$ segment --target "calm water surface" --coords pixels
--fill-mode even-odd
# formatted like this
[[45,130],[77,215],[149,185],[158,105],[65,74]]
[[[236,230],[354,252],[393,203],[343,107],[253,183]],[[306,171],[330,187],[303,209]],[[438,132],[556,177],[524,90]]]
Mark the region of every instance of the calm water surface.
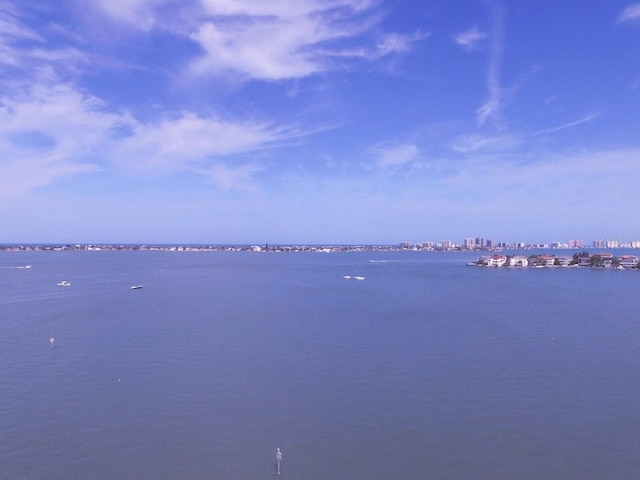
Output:
[[[0,259],[0,479],[276,479],[275,447],[283,449],[282,479],[321,480],[432,479],[576,479],[640,479],[640,325],[637,300],[640,272],[579,269],[489,269],[465,267],[475,254],[423,252],[312,254],[270,254],[203,252],[3,252]],[[365,276],[365,280],[345,279],[342,275]],[[70,287],[57,287],[60,280],[72,282]],[[52,350],[49,337],[57,338]]]

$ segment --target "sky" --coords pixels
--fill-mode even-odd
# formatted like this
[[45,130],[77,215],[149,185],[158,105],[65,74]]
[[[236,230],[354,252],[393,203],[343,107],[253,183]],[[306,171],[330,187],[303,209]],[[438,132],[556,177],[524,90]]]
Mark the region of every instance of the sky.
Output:
[[145,0],[0,0],[0,243],[359,244],[389,244],[449,240],[460,244],[467,237],[484,237],[499,242],[542,242],[603,239],[640,240],[640,3],[626,0]]

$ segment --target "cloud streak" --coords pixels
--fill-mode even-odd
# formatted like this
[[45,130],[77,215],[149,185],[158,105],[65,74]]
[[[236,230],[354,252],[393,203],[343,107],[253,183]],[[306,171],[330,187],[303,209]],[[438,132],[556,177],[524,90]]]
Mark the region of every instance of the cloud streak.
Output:
[[640,3],[636,3],[627,6],[619,15],[617,20],[619,24],[620,23],[633,22],[640,21]]
[[304,135],[293,128],[277,127],[266,122],[233,120],[199,116],[189,112],[168,116],[149,123],[143,123],[127,112],[110,110],[100,99],[83,93],[67,83],[43,83],[23,86],[21,90],[0,98],[0,186],[5,194],[19,194],[54,182],[67,175],[92,172],[114,164],[122,171],[137,174],[164,175],[179,172],[189,172],[206,177],[222,188],[229,189],[245,185],[248,178],[262,169],[259,165],[231,160],[239,155],[275,148]]
[[596,113],[591,113],[575,121],[566,123],[552,128],[537,131],[532,135],[544,135],[553,133],[584,124],[592,121],[598,118],[600,115]]
[[500,120],[501,112],[500,112],[503,102],[503,94],[500,80],[504,50],[504,13],[501,6],[495,3],[490,4],[492,19],[492,28],[490,41],[489,60],[486,73],[487,97],[485,101],[477,110],[477,122],[479,126],[483,126],[490,121],[497,124]]
[[407,166],[417,161],[420,157],[420,151],[416,145],[411,143],[407,144],[396,144],[383,143],[372,146],[367,152],[376,157],[375,166],[382,169],[395,169]]
[[16,194],[46,185],[70,174],[93,171],[98,168],[94,153],[105,147],[110,129],[121,121],[122,117],[107,111],[97,98],[82,94],[65,84],[31,86],[20,93],[16,92],[13,98],[4,97],[0,101],[0,181],[4,194]]
[[[377,7],[377,2],[366,0],[298,0],[294,2],[279,0],[260,2],[243,0],[100,0],[101,10],[115,20],[143,31],[162,30],[191,41],[202,51],[188,66],[193,75],[220,76],[233,75],[240,78],[272,81],[284,79],[297,79],[342,67],[338,59],[359,58],[374,60],[410,51],[413,43],[427,36],[419,32],[408,34],[381,31],[379,25],[383,17]],[[183,18],[184,27],[177,28],[175,22],[176,14]],[[346,49],[343,43],[352,43],[351,47]]]
[[459,153],[468,154],[479,152],[497,152],[512,151],[522,144],[521,140],[518,136],[513,134],[505,135],[497,135],[491,136],[475,134],[467,134],[456,137],[453,141],[451,145],[452,150]]
[[478,44],[488,37],[487,33],[479,30],[478,26],[473,26],[472,28],[455,36],[454,40],[456,44],[468,50],[473,50],[477,48]]
[[267,3],[243,1],[230,1],[226,2],[204,1],[203,5],[209,17],[190,37],[206,51],[192,66],[196,73],[217,75],[230,71],[249,78],[272,80],[304,77],[337,67],[330,59],[338,57],[378,58],[408,51],[416,36],[396,34],[385,34],[380,36],[375,46],[350,49],[335,46],[334,41],[353,40],[365,34],[375,26],[380,19],[369,11],[372,5],[366,2],[326,1],[301,0],[292,6],[290,2],[276,1]]

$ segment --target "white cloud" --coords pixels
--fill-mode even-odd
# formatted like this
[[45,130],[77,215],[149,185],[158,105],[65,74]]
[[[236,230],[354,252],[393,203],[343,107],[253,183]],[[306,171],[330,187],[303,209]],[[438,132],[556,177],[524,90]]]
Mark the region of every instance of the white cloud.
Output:
[[185,113],[176,118],[168,118],[152,124],[135,123],[131,134],[116,144],[114,153],[121,166],[131,170],[163,173],[180,171],[211,172],[208,168],[210,163],[217,158],[245,153],[274,146],[281,141],[296,134],[276,129],[268,124],[258,123],[225,121],[215,118],[204,118],[191,113]]
[[590,122],[598,118],[600,115],[596,113],[592,113],[585,116],[575,121],[570,122],[551,128],[538,131],[533,134],[536,135],[543,135],[557,132],[565,129],[574,127],[586,123]]
[[16,92],[14,97],[0,99],[0,188],[6,195],[17,194],[53,182],[66,175],[94,170],[98,167],[94,162],[95,153],[104,147],[108,131],[122,119],[119,115],[107,112],[97,98],[81,94],[68,85],[61,84],[53,85],[47,84],[30,87],[21,92]]
[[521,145],[521,139],[515,135],[501,135],[489,136],[476,134],[460,135],[454,139],[451,145],[453,151],[466,154],[480,152],[498,152],[511,151]]
[[12,95],[0,98],[0,189],[5,196],[19,194],[54,182],[65,176],[115,166],[124,171],[145,175],[190,172],[211,179],[216,185],[226,189],[246,186],[248,178],[261,170],[259,166],[246,163],[231,164],[231,156],[275,147],[302,134],[292,129],[277,128],[264,122],[222,120],[214,117],[203,117],[187,112],[152,123],[144,124],[124,112],[110,111],[100,99],[83,93],[66,84],[58,83],[43,83],[12,91]]
[[455,36],[455,43],[464,48],[470,50],[476,49],[480,42],[488,37],[487,33],[479,30],[478,26],[473,26],[472,28]]
[[22,41],[26,40],[34,42],[40,42],[43,40],[41,36],[22,22],[17,11],[10,4],[4,3],[0,3],[0,64],[10,65],[14,66],[23,60],[23,56],[16,49],[15,45],[18,41]]
[[395,33],[383,35],[378,41],[376,48],[379,56],[384,56],[396,53],[403,53],[409,51],[415,41],[423,39],[429,36],[431,34],[423,34],[419,32],[412,35],[404,35]]
[[[270,80],[285,78],[300,78],[329,68],[328,59],[332,56],[342,55],[339,49],[331,48],[331,42],[340,39],[353,38],[369,28],[371,19],[361,17],[363,6],[337,1],[318,2],[311,0],[305,0],[292,3],[283,1],[257,2],[235,0],[222,2],[204,0],[205,11],[214,17],[201,25],[191,38],[202,46],[206,53],[192,66],[197,73],[217,74],[232,71],[248,77]],[[379,46],[379,50],[388,53],[407,50],[408,46],[406,37],[387,37]]]
[[609,215],[624,203],[625,208],[619,211],[621,218],[638,205],[635,200],[636,179],[640,173],[640,150],[636,148],[625,149],[572,151],[559,153],[541,152],[531,155],[510,152],[494,155],[484,155],[479,153],[464,161],[449,161],[443,163],[454,164],[429,188],[435,197],[441,194],[445,198],[474,198],[474,203],[466,202],[453,207],[467,209],[477,204],[479,210],[492,211],[498,215],[506,211],[516,213],[522,218],[538,218],[541,211],[548,212],[549,219],[545,221],[560,224],[567,211],[573,209],[578,218],[584,218],[584,212],[589,211],[591,216]]
[[[28,77],[52,78],[56,76],[56,72],[76,72],[79,66],[87,63],[87,56],[77,49],[69,46],[52,48],[46,35],[53,33],[52,37],[69,35],[58,25],[48,25],[40,31],[36,31],[27,25],[22,13],[6,4],[0,3],[0,66],[11,68],[13,73],[22,72],[17,76],[22,80]],[[9,74],[3,79],[5,83],[11,83]]]
[[419,159],[420,155],[420,151],[416,145],[412,144],[389,144],[384,143],[375,145],[368,150],[368,152],[376,157],[376,166],[379,168],[397,168],[409,165]]
[[[125,23],[142,30],[149,30],[155,26],[159,22],[157,11],[168,4],[172,3],[174,0],[97,0],[98,5],[110,16],[117,21]],[[189,2],[183,2],[188,4]]]
[[224,190],[257,190],[254,178],[254,176],[264,170],[264,167],[256,164],[230,165],[220,162],[204,168],[198,171],[199,174],[207,178],[218,187]]
[[629,5],[622,11],[618,17],[618,23],[637,21],[640,21],[640,3],[636,3]]
[[[268,80],[300,78],[339,67],[334,62],[336,58],[362,58],[374,60],[387,56],[407,52],[415,42],[427,36],[423,34],[378,33],[377,39],[372,39],[374,28],[380,24],[382,17],[374,8],[377,2],[365,0],[298,0],[294,2],[282,0],[262,1],[240,0],[99,0],[103,11],[116,20],[143,30],[164,29],[176,35],[185,36],[200,47],[203,53],[190,64],[190,72],[200,75],[225,75],[231,73],[241,77]],[[178,14],[181,21],[175,22]]]
[[503,37],[504,23],[504,15],[500,6],[492,4],[492,19],[493,23],[490,42],[489,61],[486,73],[486,81],[488,92],[488,97],[482,105],[476,110],[478,126],[483,126],[489,121],[496,123],[500,120],[501,110],[504,99],[500,80],[504,50],[504,41]]
[[322,69],[321,61],[307,52],[305,48],[319,42],[313,26],[301,21],[293,25],[288,25],[269,19],[257,25],[238,24],[230,28],[226,26],[219,26],[212,22],[204,23],[191,38],[203,47],[207,53],[192,64],[193,71],[199,74],[220,74],[230,70],[249,77],[269,80],[285,78],[297,78],[306,76]]

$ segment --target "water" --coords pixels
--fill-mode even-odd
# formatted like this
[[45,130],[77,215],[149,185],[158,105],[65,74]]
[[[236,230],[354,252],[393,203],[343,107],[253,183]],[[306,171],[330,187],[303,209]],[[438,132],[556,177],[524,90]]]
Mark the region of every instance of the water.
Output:
[[[377,252],[268,254],[207,252],[4,252],[0,257],[0,479],[276,479],[275,448],[283,450],[281,479],[555,479],[640,479],[640,376],[640,325],[637,312],[638,272],[579,269],[485,269],[464,266],[476,255],[432,252]],[[342,275],[364,276],[366,280],[344,279]],[[72,282],[70,287],[57,287],[60,280]],[[57,338],[52,350],[49,337]]]

